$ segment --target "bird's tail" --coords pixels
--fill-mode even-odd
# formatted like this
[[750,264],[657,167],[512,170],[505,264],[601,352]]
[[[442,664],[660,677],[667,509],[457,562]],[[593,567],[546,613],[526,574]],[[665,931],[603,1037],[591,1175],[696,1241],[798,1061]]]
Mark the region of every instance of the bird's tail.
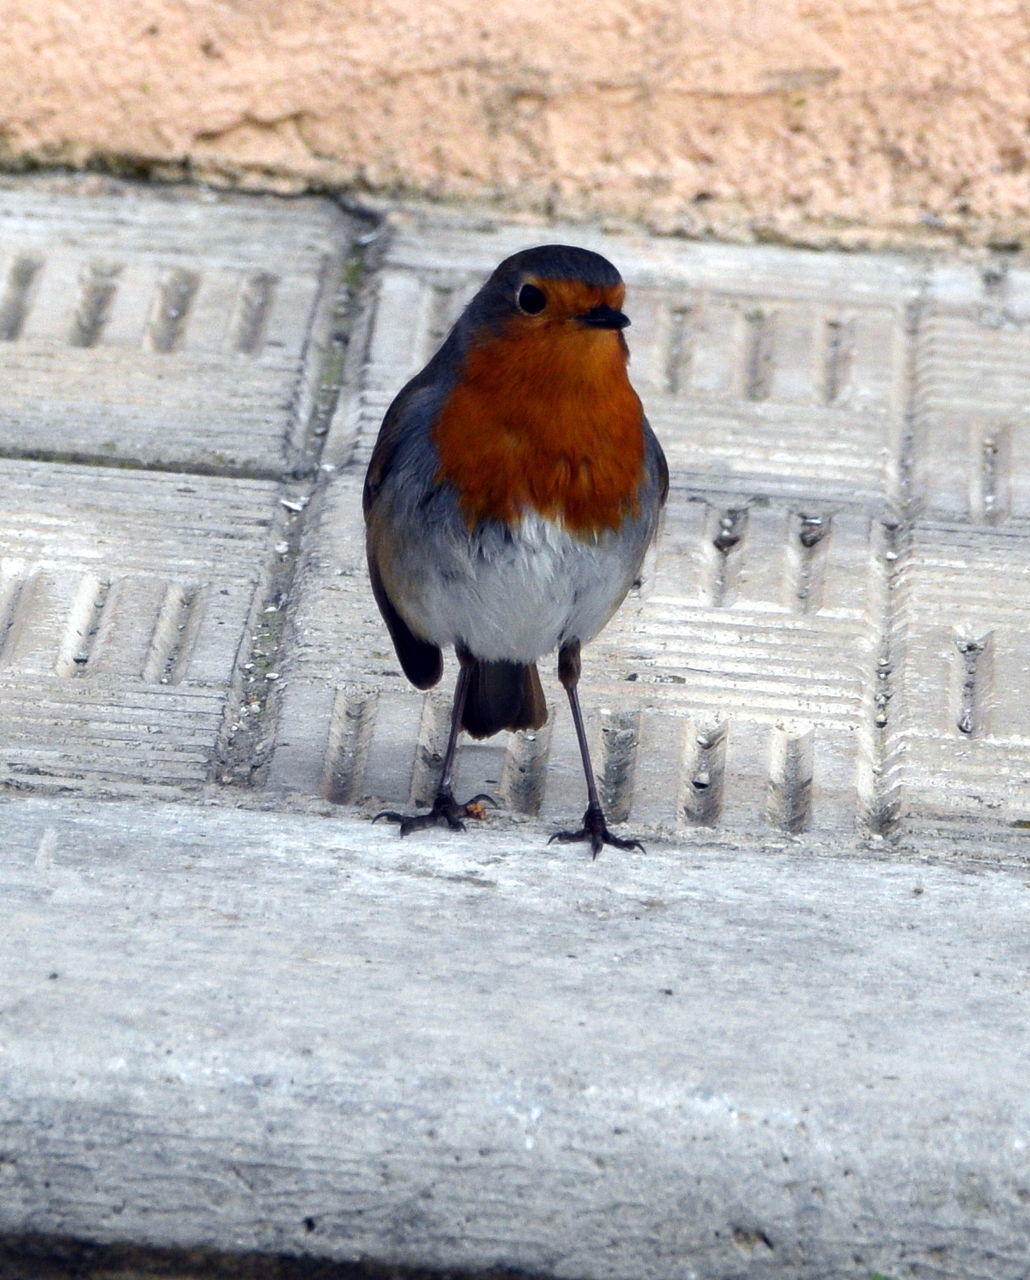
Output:
[[462,727],[474,737],[487,737],[503,729],[538,729],[546,721],[547,707],[536,664],[525,665],[512,662],[472,660],[469,682],[462,719]]

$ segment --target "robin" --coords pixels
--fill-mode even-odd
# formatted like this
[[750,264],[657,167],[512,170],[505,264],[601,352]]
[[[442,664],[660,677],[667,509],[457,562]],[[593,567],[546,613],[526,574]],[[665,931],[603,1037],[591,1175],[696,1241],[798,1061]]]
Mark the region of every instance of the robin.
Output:
[[430,811],[409,816],[388,810],[376,816],[399,822],[401,836],[437,823],[461,830],[465,817],[482,815],[483,794],[459,804],[450,785],[459,731],[481,739],[502,730],[539,729],[548,712],[536,663],[557,649],[559,678],[568,696],[584,769],[588,803],[581,829],[557,832],[551,840],[589,841],[595,858],[605,843],[624,850],[642,845],[609,832],[594,779],[578,694],[582,646],[602,630],[637,577],[669,489],[667,462],[627,375],[623,281],[613,264],[595,252],[566,245],[547,245],[518,252],[501,263],[466,308],[435,357],[396,396],[385,416],[368,468],[363,496],[371,586],[404,672],[417,688],[428,689],[442,678],[442,648],[453,645],[459,665],[448,741],[436,796]]

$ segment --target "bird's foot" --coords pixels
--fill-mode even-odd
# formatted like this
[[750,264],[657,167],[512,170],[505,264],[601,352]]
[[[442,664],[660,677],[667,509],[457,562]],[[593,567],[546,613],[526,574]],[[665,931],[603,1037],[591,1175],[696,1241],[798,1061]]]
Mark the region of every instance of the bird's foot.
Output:
[[602,808],[595,806],[589,806],[584,815],[582,828],[576,831],[560,831],[553,834],[548,841],[566,843],[589,839],[592,850],[592,856],[595,860],[605,844],[623,850],[637,849],[646,853],[645,847],[636,839],[623,839],[612,834],[608,829]]
[[486,793],[478,794],[465,803],[458,803],[449,789],[442,789],[437,794],[431,809],[423,814],[404,815],[396,811],[386,810],[377,813],[371,821],[385,819],[399,823],[399,832],[402,837],[419,830],[438,825],[445,825],[454,830],[465,830],[465,818],[480,820],[485,819],[487,807],[499,807],[496,800]]

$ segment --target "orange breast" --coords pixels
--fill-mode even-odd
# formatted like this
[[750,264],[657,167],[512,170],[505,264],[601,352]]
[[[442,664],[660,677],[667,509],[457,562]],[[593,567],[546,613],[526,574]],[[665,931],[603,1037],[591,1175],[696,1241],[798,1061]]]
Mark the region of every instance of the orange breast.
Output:
[[573,534],[586,537],[619,525],[627,513],[635,512],[644,459],[642,406],[626,375],[626,347],[619,332],[567,322],[537,326],[512,325],[503,333],[470,349],[462,375],[434,425],[433,436],[440,458],[438,478],[455,484],[469,526],[487,518],[514,523],[528,510],[561,522]]

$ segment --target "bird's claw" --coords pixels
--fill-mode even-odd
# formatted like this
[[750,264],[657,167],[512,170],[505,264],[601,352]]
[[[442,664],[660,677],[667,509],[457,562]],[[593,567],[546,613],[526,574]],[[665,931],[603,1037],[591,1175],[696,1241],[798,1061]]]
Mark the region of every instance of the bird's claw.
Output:
[[585,811],[582,828],[576,831],[559,831],[550,836],[548,843],[570,843],[589,839],[592,851],[592,856],[595,860],[605,844],[623,850],[636,849],[643,853],[647,851],[641,842],[635,839],[623,839],[612,834],[607,827],[603,811],[598,807],[591,806]]
[[465,830],[464,818],[485,820],[487,807],[499,807],[497,801],[491,796],[485,793],[478,794],[465,803],[458,803],[449,791],[438,793],[431,809],[427,813],[407,815],[391,810],[382,810],[372,818],[372,822],[385,819],[399,823],[399,833],[402,837],[419,830],[438,825],[445,825],[454,830]]

